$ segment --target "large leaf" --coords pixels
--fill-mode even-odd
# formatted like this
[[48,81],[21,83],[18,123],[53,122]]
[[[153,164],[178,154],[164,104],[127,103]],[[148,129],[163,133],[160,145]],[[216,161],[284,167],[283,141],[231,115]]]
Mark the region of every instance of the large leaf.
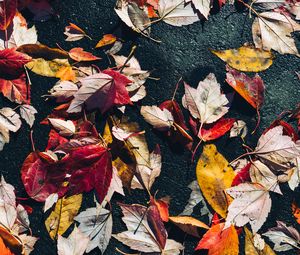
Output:
[[212,145],[204,145],[203,152],[197,164],[196,173],[198,182],[201,190],[204,196],[212,208],[219,214],[223,217],[226,217],[227,207],[228,207],[227,200],[225,194],[225,189],[229,188],[234,178],[235,174],[232,168],[228,164],[227,160],[218,152],[216,146],[211,144]]
[[11,23],[16,13],[17,9],[17,0],[2,0],[0,3],[0,30],[6,30]]
[[62,235],[71,225],[73,222],[75,216],[77,215],[82,203],[82,194],[72,196],[68,197],[64,197],[58,200],[54,209],[46,220],[45,225],[49,234],[52,239],[57,239],[58,235]]

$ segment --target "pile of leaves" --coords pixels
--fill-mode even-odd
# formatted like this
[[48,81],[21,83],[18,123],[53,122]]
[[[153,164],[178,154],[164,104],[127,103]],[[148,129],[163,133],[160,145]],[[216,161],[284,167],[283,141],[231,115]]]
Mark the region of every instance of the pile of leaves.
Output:
[[[261,228],[267,220],[275,195],[284,196],[283,185],[288,185],[291,193],[298,187],[300,180],[300,141],[298,135],[300,128],[300,106],[274,117],[274,121],[260,136],[254,149],[247,145],[247,138],[255,132],[260,123],[260,110],[264,102],[265,88],[262,78],[252,72],[260,72],[269,68],[275,60],[272,50],[282,54],[299,55],[292,33],[300,30],[300,3],[292,0],[264,1],[259,0],[249,3],[237,0],[255,17],[252,28],[254,45],[246,44],[237,49],[215,50],[211,51],[226,63],[226,83],[257,112],[256,128],[249,131],[244,120],[227,117],[234,97],[231,93],[226,95],[215,75],[211,73],[194,88],[182,79],[178,81],[173,97],[157,105],[141,105],[141,101],[147,94],[146,81],[153,78],[150,71],[143,70],[135,56],[136,45],[127,56],[119,54],[125,41],[112,34],[106,34],[99,38],[95,48],[105,49],[105,53],[110,60],[110,65],[103,70],[98,67],[101,58],[80,47],[65,50],[60,47],[52,48],[39,43],[35,26],[29,27],[22,13],[30,11],[32,21],[43,21],[57,15],[48,1],[2,0],[0,4],[0,92],[16,106],[12,108],[6,107],[0,109],[0,150],[9,142],[10,132],[18,132],[24,120],[31,128],[32,150],[19,170],[28,198],[16,198],[14,187],[1,178],[0,191],[0,254],[30,254],[39,237],[32,234],[29,221],[32,201],[44,203],[45,225],[50,237],[56,241],[58,255],[81,255],[98,248],[104,254],[112,236],[139,254],[154,254],[175,255],[184,253],[184,244],[169,237],[170,224],[177,226],[186,235],[190,235],[200,240],[195,250],[206,249],[210,255],[236,255],[243,249],[243,254],[275,254],[282,251],[300,252],[300,233],[294,228],[281,221],[267,231],[262,232]],[[191,192],[190,199],[180,215],[169,215],[169,206],[172,201],[167,197],[158,197],[152,187],[163,169],[160,147],[158,143],[153,150],[149,149],[144,130],[126,114],[134,107],[138,107],[142,117],[156,131],[169,141],[170,146],[180,147],[190,152],[192,162],[197,159],[196,178],[189,186]],[[151,27],[161,22],[174,26],[185,26],[208,18],[214,2],[210,0],[118,0],[114,11],[126,25],[146,39],[159,43],[159,39],[152,37]],[[58,79],[46,98],[57,103],[51,114],[40,123],[34,124],[37,111],[31,104],[31,73]],[[112,199],[129,196],[132,189],[141,189],[148,195],[148,204],[126,204],[119,202],[126,231],[113,233]],[[212,142],[223,136],[242,140],[245,153],[229,163]],[[41,151],[36,149],[32,136],[32,131],[41,125],[49,126],[48,145]],[[75,24],[71,23],[65,27],[66,42],[92,39],[84,30]],[[94,206],[81,211],[82,201],[87,192],[95,192]],[[174,100],[179,86],[185,86],[181,102]],[[291,205],[296,219],[300,222],[300,211],[296,202]],[[201,203],[201,218],[192,217],[194,207]],[[219,0],[217,6],[236,3]],[[198,151],[202,151],[200,158],[196,158]],[[117,248],[116,253],[127,254]],[[242,247],[239,243],[241,239],[245,240]]]

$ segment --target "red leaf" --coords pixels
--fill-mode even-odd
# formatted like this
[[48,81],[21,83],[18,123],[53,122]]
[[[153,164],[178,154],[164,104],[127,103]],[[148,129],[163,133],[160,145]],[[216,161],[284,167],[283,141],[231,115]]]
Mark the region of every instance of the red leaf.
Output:
[[231,186],[233,187],[245,182],[251,181],[249,171],[251,166],[251,162],[249,163],[243,168],[239,171],[233,180]]
[[17,9],[17,0],[2,0],[0,3],[0,30],[6,30],[11,23],[16,13]]
[[66,168],[71,175],[69,182],[69,194],[71,195],[90,191],[95,188],[98,198],[100,204],[105,197],[109,188],[112,177],[112,162],[110,152],[108,152],[106,148],[102,147],[99,145],[89,145],[80,147],[70,152],[68,156]]
[[204,141],[207,141],[214,140],[222,136],[231,129],[235,121],[236,120],[232,118],[222,118],[213,124],[211,128],[207,129],[201,128],[203,129],[199,130],[199,133],[201,132],[201,136],[200,134],[198,134],[198,137]]
[[99,138],[99,134],[95,126],[89,121],[84,121],[84,122],[80,124],[79,131],[74,137],[74,138],[85,137],[92,136],[96,138]]
[[68,142],[68,139],[65,138],[61,136],[53,129],[52,128],[49,134],[48,145],[47,143],[46,151],[48,150],[52,150],[56,149],[57,146],[64,143]]
[[65,169],[63,162],[57,161],[59,162],[50,163],[42,160],[42,159],[37,152],[33,152],[28,155],[23,164],[21,170],[21,178],[23,182],[26,191],[29,196],[33,199],[39,202],[44,202],[49,195],[53,193],[58,193],[59,197],[63,196],[67,190],[63,185],[66,173],[61,169]]
[[169,203],[162,199],[157,199],[157,200],[153,197],[150,198],[151,203],[156,205],[161,217],[162,221],[167,222],[169,221]]
[[239,93],[253,108],[258,109],[261,107],[264,101],[264,93],[265,89],[263,81],[257,73],[254,78],[252,78],[243,73],[241,73],[227,66],[226,68],[227,70],[226,79],[227,83]]
[[264,134],[271,129],[277,126],[281,125],[283,128],[283,134],[291,137],[294,142],[296,142],[299,138],[298,134],[297,133],[292,126],[288,123],[282,120],[276,120],[265,130],[264,130],[263,134]]
[[8,49],[0,50],[0,73],[6,75],[18,75],[23,72],[24,65],[29,62],[31,61],[31,57],[23,53],[17,52],[15,49],[11,48],[13,49]]
[[70,50],[69,53],[70,58],[72,58],[74,60],[79,62],[84,61],[93,61],[101,59],[101,58],[95,56],[91,53],[84,51],[83,48],[74,48]]
[[15,102],[21,104],[21,103],[30,104],[30,88],[31,87],[27,86],[26,79],[26,75],[23,73],[21,76],[16,79],[7,80],[5,79],[1,79],[0,77],[0,92],[2,92],[4,96],[8,98],[10,101]]

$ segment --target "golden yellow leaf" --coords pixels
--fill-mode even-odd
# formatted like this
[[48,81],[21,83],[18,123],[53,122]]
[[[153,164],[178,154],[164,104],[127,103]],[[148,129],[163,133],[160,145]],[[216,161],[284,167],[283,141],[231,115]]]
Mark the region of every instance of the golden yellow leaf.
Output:
[[52,239],[57,238],[57,234],[61,235],[70,227],[73,222],[74,217],[77,215],[82,203],[82,194],[77,194],[79,195],[75,195],[68,197],[64,197],[58,200],[54,209],[46,220],[45,223],[46,228],[49,234]]
[[70,66],[70,65],[67,59],[60,59],[46,60],[42,58],[36,58],[38,59],[34,59],[30,62],[26,64],[26,67],[33,72],[39,75],[45,76],[48,77],[56,77],[58,71],[63,67]]
[[231,67],[241,71],[250,72],[257,72],[262,71],[267,69],[271,66],[273,62],[274,56],[271,51],[268,51],[248,46],[243,46],[237,49],[219,50],[211,50],[211,52],[217,56]]
[[107,121],[104,128],[103,134],[102,136],[107,145],[111,144],[113,141],[113,139],[109,124]]
[[205,223],[204,223],[190,216],[172,216],[174,217],[169,217],[169,220],[172,222],[185,232],[196,237],[200,237],[198,232],[198,228],[210,229],[209,228]]
[[71,66],[63,66],[65,67],[61,67],[56,74],[56,78],[58,78],[62,80],[63,81],[71,81],[75,82],[76,80],[75,73]]
[[217,150],[216,146],[212,144],[204,146],[202,154],[197,164],[196,173],[198,182],[201,190],[204,196],[212,208],[220,215],[225,218],[227,213],[228,204],[224,190],[230,187],[235,176],[234,170],[229,166],[227,161]]
[[253,236],[251,232],[245,227],[244,229],[245,233],[245,255],[276,255],[276,254],[271,248],[268,244],[265,243],[263,250],[259,250],[255,248],[254,243]]

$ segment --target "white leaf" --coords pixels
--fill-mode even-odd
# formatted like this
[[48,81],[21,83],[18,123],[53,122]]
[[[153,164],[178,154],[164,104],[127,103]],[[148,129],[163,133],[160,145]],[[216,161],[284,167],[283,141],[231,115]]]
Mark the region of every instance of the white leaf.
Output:
[[17,211],[17,223],[19,230],[18,228],[18,233],[20,234],[25,232],[29,230],[30,230],[30,223],[28,214],[24,207],[20,204],[19,203],[16,209]]
[[49,91],[51,95],[52,96],[56,98],[57,102],[64,102],[71,98],[78,90],[78,88],[76,84],[72,82],[68,81],[58,81],[50,91]]
[[65,120],[50,118],[48,118],[49,121],[54,128],[58,131],[59,131],[59,134],[63,136],[71,136],[75,134],[76,128],[73,122],[70,120],[65,121]]
[[245,138],[248,132],[248,129],[245,122],[241,120],[237,120],[233,125],[230,131],[230,137],[236,137],[240,135],[242,137],[240,138]]
[[205,200],[202,194],[198,183],[196,179],[195,181],[191,182],[188,187],[192,190],[188,203],[185,207],[183,213],[182,211],[181,215],[190,215],[193,213],[194,207],[200,203],[201,203],[201,207],[200,212],[201,216],[208,215],[208,218],[211,220],[213,216],[211,212],[210,212],[208,208]]
[[184,0],[160,0],[159,3],[158,9],[159,15],[162,19],[162,20],[168,24],[175,26],[179,26],[188,25],[193,23],[199,20],[198,14],[194,11],[192,6],[189,2],[189,4],[185,4]]
[[12,228],[17,218],[17,212],[15,206],[7,203],[4,200],[0,199],[0,224],[1,224],[7,228],[10,229]]
[[226,191],[230,196],[234,198],[233,202],[229,205],[227,218],[226,219],[225,227],[230,227],[231,223],[237,226],[243,226],[248,223],[250,223],[253,232],[255,233],[259,230],[266,220],[269,213],[271,209],[271,199],[268,191],[262,186],[258,184],[243,183],[239,185],[228,189]]
[[24,255],[28,255],[34,250],[34,246],[36,242],[38,239],[38,238],[24,234],[18,236],[22,242],[24,249]]
[[[32,27],[28,29],[25,19],[22,17],[20,13],[19,13],[14,17],[13,22],[13,29],[8,41],[7,40],[8,48],[16,48],[23,45],[28,44],[36,44],[37,42],[37,32],[35,26],[32,26]],[[5,49],[5,39],[0,38],[0,47],[1,49]],[[25,20],[25,25],[24,23]]]
[[252,163],[249,171],[251,179],[252,182],[261,184],[263,186],[268,190],[282,195],[282,193],[280,189],[278,181],[278,177],[264,164],[258,160],[256,160],[252,162]]
[[21,117],[25,120],[30,127],[32,127],[34,123],[35,119],[34,113],[35,115],[37,112],[37,110],[31,105],[25,105],[25,104],[20,106],[20,113]]
[[263,12],[265,13],[260,13],[259,17],[256,18],[252,26],[253,40],[257,48],[262,48],[266,50],[270,50],[272,49],[282,54],[293,54],[297,55],[299,54],[295,44],[295,42],[291,34],[292,33],[300,30],[300,25],[289,17],[278,12]]
[[102,254],[103,254],[106,249],[111,237],[112,231],[112,226],[113,222],[112,220],[112,216],[110,212],[104,208],[100,207],[95,207],[93,208],[89,208],[78,215],[74,219],[80,223],[79,228],[82,233],[90,239],[86,251],[88,253],[98,246]]
[[9,130],[9,131],[16,132],[20,127],[22,123],[21,122],[19,114],[16,113],[13,109],[6,107],[1,109],[0,110],[0,126]]
[[121,141],[124,141],[128,139],[133,133],[131,132],[129,132],[123,129],[116,126],[113,126],[112,129],[112,133],[115,138]]
[[277,221],[277,226],[268,230],[267,232],[262,235],[269,237],[268,238],[275,244],[274,249],[274,250],[279,251],[285,251],[293,249],[296,247],[300,250],[299,244],[300,240],[300,236],[298,232],[295,228],[286,226],[286,224],[280,221]]
[[74,94],[74,99],[72,100],[67,112],[72,113],[81,112],[83,105],[88,101],[87,107],[90,109],[96,108],[100,105],[105,104],[105,102],[99,102],[99,99],[97,95],[98,94],[102,95],[103,97],[107,97],[106,92],[110,89],[113,78],[110,76],[106,74],[102,73],[96,73],[98,74],[91,75],[87,77],[80,80],[80,81],[82,85],[78,91]]
[[186,84],[185,85],[185,94],[182,99],[184,107],[188,109],[193,117],[200,120],[201,123],[207,123],[207,124],[215,122],[228,112],[229,107],[226,106],[229,102],[225,95],[221,93],[220,85],[217,81],[215,75],[211,73],[206,78],[204,81],[200,81],[197,89],[193,88]]
[[207,19],[208,19],[208,17],[211,7],[211,1],[209,0],[186,0],[187,4],[188,2],[192,2],[195,8]]
[[58,195],[57,193],[53,193],[51,194],[47,197],[47,198],[45,202],[44,209],[43,211],[45,212],[51,208],[58,200]]
[[3,128],[0,124],[0,151],[2,151],[4,147],[5,144],[8,143],[9,143],[9,130],[4,127]]
[[15,207],[16,206],[16,202],[15,189],[12,185],[7,183],[4,178],[5,177],[1,176],[0,191],[0,199],[4,201],[6,203]]
[[83,255],[86,249],[89,242],[89,238],[87,237],[75,226],[74,230],[73,231],[68,238],[65,238],[60,235],[58,235],[57,245],[58,251],[58,255]]
[[285,171],[290,169],[294,166],[294,162],[298,156],[300,158],[300,144],[293,141],[292,138],[286,135],[283,135],[283,126],[276,126],[268,131],[259,138],[255,152],[258,157],[273,171]]
[[169,110],[165,109],[162,110],[158,107],[154,105],[152,106],[142,106],[140,112],[144,119],[156,129],[163,131],[169,130],[172,126],[174,121],[172,114]]

